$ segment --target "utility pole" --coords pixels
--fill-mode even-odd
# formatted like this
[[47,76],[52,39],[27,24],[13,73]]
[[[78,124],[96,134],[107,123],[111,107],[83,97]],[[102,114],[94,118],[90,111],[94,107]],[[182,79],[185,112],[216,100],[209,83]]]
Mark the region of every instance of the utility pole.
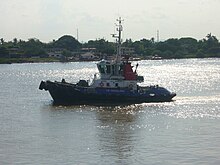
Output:
[[77,41],[79,41],[79,37],[78,28],[77,29]]
[[159,42],[159,30],[157,30],[157,42]]

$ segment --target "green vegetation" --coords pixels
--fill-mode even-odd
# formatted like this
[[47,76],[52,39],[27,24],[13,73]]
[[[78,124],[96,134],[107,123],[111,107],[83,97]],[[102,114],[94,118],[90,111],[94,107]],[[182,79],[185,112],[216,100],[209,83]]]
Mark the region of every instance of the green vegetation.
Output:
[[[97,51],[108,56],[113,55],[116,51],[116,47],[115,43],[107,41],[104,39],[91,40],[86,43],[81,43],[73,37],[68,35],[64,35],[58,39],[48,43],[44,43],[34,37],[26,41],[19,40],[15,38],[13,41],[6,42],[2,37],[0,40],[0,63],[38,62],[58,61],[58,59],[53,58],[49,58],[49,54],[50,50],[62,50],[62,54],[64,57],[74,56],[79,52],[81,48],[96,48]],[[190,37],[177,39],[178,38],[172,38],[165,41],[155,42],[154,38],[148,39],[142,39],[139,41],[133,41],[130,39],[126,39],[122,44],[123,47],[133,48],[136,56],[138,56],[144,59],[149,58],[156,55],[166,59],[177,58],[199,58],[216,57],[220,57],[220,44],[217,38],[210,33],[203,39],[199,41],[195,39]]]
[[53,58],[36,58],[32,57],[34,58],[0,58],[0,64],[4,64],[19,63],[33,63],[48,62],[59,62],[60,60]]

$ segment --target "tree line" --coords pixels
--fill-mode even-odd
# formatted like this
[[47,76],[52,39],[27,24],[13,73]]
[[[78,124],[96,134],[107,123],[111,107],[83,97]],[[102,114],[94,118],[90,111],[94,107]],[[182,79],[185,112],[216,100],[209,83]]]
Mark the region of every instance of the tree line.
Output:
[[[133,48],[136,55],[145,58],[156,55],[166,59],[177,58],[197,58],[216,57],[220,57],[220,45],[219,41],[215,36],[210,33],[205,38],[201,40],[197,40],[193,38],[189,37],[181,38],[180,39],[174,38],[168,39],[164,41],[155,42],[154,38],[148,39],[142,39],[138,41],[132,41],[132,39],[126,39],[122,44],[123,47]],[[41,42],[40,39],[32,38],[27,41],[19,40],[16,38],[11,41],[6,42],[2,37],[0,40],[0,57],[7,57],[11,58],[22,57],[34,57],[32,56],[46,57],[48,56],[47,51],[51,49],[59,49],[63,50],[63,56],[69,56],[73,54],[70,52],[75,52],[80,51],[81,48],[95,48],[99,52],[106,55],[111,55],[115,54],[116,50],[116,43],[107,41],[108,40],[102,39],[90,40],[85,43],[81,43],[72,36],[68,35],[64,35],[57,40],[53,40],[52,42],[46,43]]]

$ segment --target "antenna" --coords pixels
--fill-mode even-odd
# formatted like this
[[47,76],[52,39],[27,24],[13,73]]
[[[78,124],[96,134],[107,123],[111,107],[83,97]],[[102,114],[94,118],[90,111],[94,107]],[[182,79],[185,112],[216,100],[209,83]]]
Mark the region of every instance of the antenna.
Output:
[[159,42],[159,30],[157,30],[157,42]]
[[77,41],[79,41],[79,37],[78,28],[77,29]]
[[121,37],[121,33],[123,29],[122,25],[122,21],[125,21],[121,19],[121,17],[118,18],[120,19],[117,19],[118,24],[116,24],[116,28],[117,26],[116,30],[118,31],[118,35],[114,34],[112,34],[112,37],[116,38],[116,42],[118,43],[117,49],[116,62],[119,63],[120,63],[121,57],[121,41],[122,43]]
[[117,18],[117,20],[119,24],[117,25],[116,23],[116,27],[117,26],[119,27],[116,29],[119,33],[118,40],[119,45],[121,45],[121,32],[123,31],[122,22],[123,21],[125,21],[121,19],[121,18],[120,16],[118,20]]

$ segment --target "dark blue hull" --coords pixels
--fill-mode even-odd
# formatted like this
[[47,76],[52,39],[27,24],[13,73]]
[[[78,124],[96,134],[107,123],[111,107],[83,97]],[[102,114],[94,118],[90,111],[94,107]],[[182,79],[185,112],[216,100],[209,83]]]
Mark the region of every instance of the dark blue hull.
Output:
[[85,87],[77,86],[76,84],[72,84],[59,82],[54,82],[48,81],[44,82],[42,81],[40,85],[39,89],[43,89],[48,90],[53,99],[55,104],[62,105],[80,105],[84,104],[89,105],[104,105],[108,104],[110,105],[115,104],[113,105],[130,104],[144,103],[155,102],[167,102],[172,101],[172,98],[177,95],[175,93],[171,93],[167,90],[165,88],[159,87],[153,86],[155,87],[139,87],[139,89],[135,91],[134,90],[130,90],[126,88],[101,88]]

